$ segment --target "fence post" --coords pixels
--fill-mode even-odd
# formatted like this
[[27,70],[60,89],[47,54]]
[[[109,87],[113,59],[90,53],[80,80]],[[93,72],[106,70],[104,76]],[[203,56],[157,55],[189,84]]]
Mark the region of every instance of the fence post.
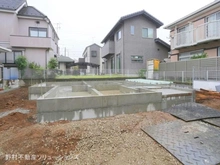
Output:
[[206,78],[207,82],[208,80],[209,73],[207,69],[206,73],[207,71],[206,76],[207,76]]
[[193,65],[192,77],[192,83],[194,81],[194,77],[195,73],[194,74],[195,70],[195,67]]
[[182,84],[184,81],[184,71],[182,71]]
[[166,80],[165,75],[165,71],[163,72],[164,82]]

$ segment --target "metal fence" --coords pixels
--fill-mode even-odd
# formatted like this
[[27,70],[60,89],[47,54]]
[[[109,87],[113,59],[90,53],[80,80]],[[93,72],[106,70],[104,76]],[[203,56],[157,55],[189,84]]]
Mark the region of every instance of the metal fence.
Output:
[[66,71],[55,69],[57,70],[48,70],[36,69],[38,70],[30,69],[29,68],[22,71],[19,71],[19,78],[22,79],[44,79],[63,78],[68,78],[75,77],[73,78],[79,77],[77,78],[84,77],[107,77],[143,77],[145,76],[145,72],[140,70],[114,70],[108,69],[110,70],[104,70],[100,71],[96,69],[89,69],[91,70],[85,69],[79,69],[75,70],[73,69],[65,70]]
[[194,80],[206,80],[219,81],[220,79],[220,57],[214,57],[214,58],[194,59],[195,60],[183,61],[174,62],[162,63],[160,65],[160,70],[158,71],[154,71],[154,74],[153,79],[167,80],[181,82],[191,82]]

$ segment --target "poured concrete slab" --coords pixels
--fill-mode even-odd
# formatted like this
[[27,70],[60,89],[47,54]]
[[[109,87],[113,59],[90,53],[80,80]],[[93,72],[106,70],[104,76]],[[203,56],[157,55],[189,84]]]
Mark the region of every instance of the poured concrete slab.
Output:
[[192,93],[192,92],[175,89],[171,89],[163,88],[161,89],[148,89],[151,91],[157,92],[161,92],[163,96],[164,95],[168,95],[179,94],[183,94]]
[[152,84],[156,85],[157,83],[157,85],[161,84],[168,85],[172,84],[174,82],[168,81],[162,81],[156,80],[142,79],[126,79],[126,81],[131,82],[141,83],[148,84]]
[[145,127],[142,130],[146,133],[159,143],[172,154],[184,164],[201,165],[212,165],[220,163],[220,137],[219,139],[220,133],[220,129],[202,122],[193,122],[187,123],[180,121],[176,121],[172,122],[166,123],[163,124]]
[[202,120],[210,124],[214,125],[218,127],[220,127],[220,118],[216,118],[212,119],[208,119]]
[[164,112],[172,114],[172,115],[177,117],[185,121],[192,121],[199,120],[203,119],[216,118],[220,117],[220,111],[218,111],[214,109],[208,107],[200,104],[189,102],[188,103],[184,103],[172,106],[171,108],[163,110]]

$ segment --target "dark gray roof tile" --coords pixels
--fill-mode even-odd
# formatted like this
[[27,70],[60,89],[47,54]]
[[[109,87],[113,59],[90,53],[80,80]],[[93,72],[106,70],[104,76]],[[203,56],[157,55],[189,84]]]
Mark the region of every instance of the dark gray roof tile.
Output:
[[101,43],[103,43],[107,41],[114,33],[121,24],[122,23],[126,20],[134,17],[142,15],[146,17],[148,19],[155,23],[156,27],[158,28],[164,24],[156,18],[151,15],[144,10],[142,10],[128,15],[126,15],[120,18],[119,20],[114,26],[104,39],[103,39]]
[[62,56],[58,56],[57,58],[58,62],[73,62],[74,60],[69,57],[61,55]]
[[28,7],[23,7],[18,13],[19,16],[24,16],[35,17],[39,17],[43,18],[47,16],[45,15],[34,7],[32,6],[26,6]]
[[0,9],[9,10],[13,10],[14,11],[18,9],[25,1],[26,3],[26,0],[0,0]]

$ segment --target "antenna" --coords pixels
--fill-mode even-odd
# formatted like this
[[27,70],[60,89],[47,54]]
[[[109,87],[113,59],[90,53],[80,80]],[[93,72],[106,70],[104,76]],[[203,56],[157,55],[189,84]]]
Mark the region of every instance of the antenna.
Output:
[[60,28],[61,30],[61,23],[55,23],[55,27],[57,34]]

